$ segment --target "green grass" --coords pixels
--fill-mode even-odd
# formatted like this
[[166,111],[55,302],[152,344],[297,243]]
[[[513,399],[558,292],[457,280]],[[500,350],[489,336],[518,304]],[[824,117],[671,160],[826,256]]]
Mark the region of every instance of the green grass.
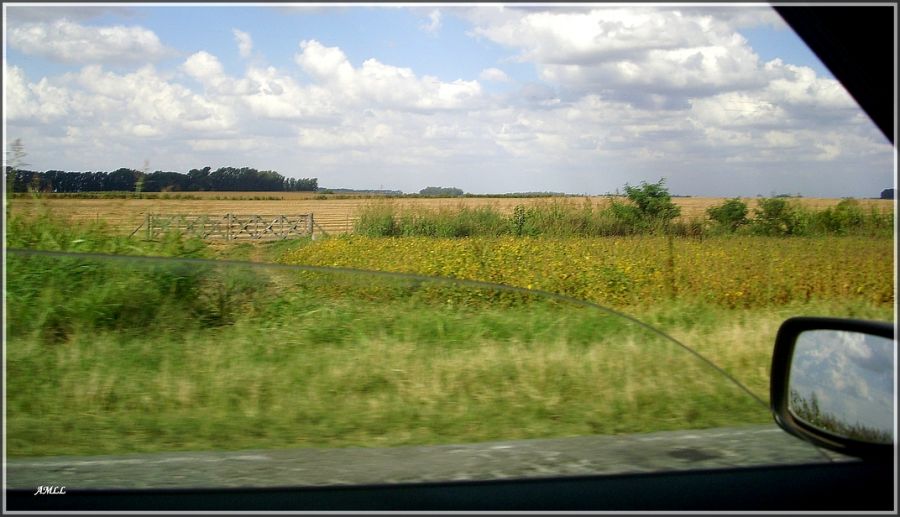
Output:
[[623,321],[594,310],[535,302],[494,310],[383,300],[363,301],[355,296],[320,298],[300,292],[281,297],[265,317],[241,319],[230,325],[167,333],[73,332],[62,341],[48,342],[29,335],[12,337],[8,344],[8,452],[11,457],[68,454],[111,454],[142,451],[227,449],[309,446],[368,446],[462,442],[711,427],[768,421],[764,410],[713,371],[677,347]]

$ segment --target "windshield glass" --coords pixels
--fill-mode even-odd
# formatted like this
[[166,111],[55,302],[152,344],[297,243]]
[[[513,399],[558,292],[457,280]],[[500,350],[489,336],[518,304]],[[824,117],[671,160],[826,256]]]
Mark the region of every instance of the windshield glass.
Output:
[[894,321],[894,150],[831,74],[768,6],[449,5],[429,6],[5,6],[5,293],[6,473],[9,487],[63,486],[73,488],[291,486],[499,479],[785,464],[838,459],[780,431],[768,410],[769,365],[776,331],[783,319],[800,314]]

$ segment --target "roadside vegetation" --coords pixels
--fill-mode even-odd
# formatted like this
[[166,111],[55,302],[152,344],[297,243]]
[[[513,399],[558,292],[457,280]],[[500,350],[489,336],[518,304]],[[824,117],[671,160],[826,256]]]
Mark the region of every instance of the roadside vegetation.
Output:
[[[7,258],[7,452],[11,457],[188,450],[400,445],[660,431],[771,422],[767,410],[718,373],[672,342],[607,311],[558,299],[465,285],[348,273],[301,271],[243,265],[9,254]],[[766,201],[746,210],[731,200],[711,211],[698,237],[682,238],[662,184],[633,187],[644,198],[601,210],[552,202],[502,215],[488,209],[460,215],[391,213],[391,232],[258,244],[217,245],[173,233],[152,241],[118,235],[102,222],[74,223],[48,213],[8,218],[6,247],[139,256],[230,259],[396,271],[493,282],[561,294],[611,307],[659,328],[706,356],[765,401],[771,348],[778,325],[789,316],[804,314],[893,320],[893,238],[883,227],[894,215],[865,212],[849,201],[826,211],[804,212],[786,200],[786,210]],[[622,234],[595,231],[621,224]]]
[[864,208],[857,199],[842,199],[836,206],[818,210],[804,206],[800,201],[781,197],[758,198],[753,208],[737,197],[707,209],[706,217],[681,217],[680,207],[675,204],[662,181],[625,187],[625,198],[609,197],[604,206],[596,206],[589,198],[581,202],[575,199],[551,199],[527,205],[516,205],[510,215],[490,206],[475,207],[403,208],[390,201],[371,204],[359,210],[354,228],[354,234],[375,237],[420,236],[433,237],[518,236],[579,237],[657,235],[687,236],[696,238],[723,235],[808,236],[848,235],[889,237],[893,236],[894,216],[892,211],[881,211],[874,207]]

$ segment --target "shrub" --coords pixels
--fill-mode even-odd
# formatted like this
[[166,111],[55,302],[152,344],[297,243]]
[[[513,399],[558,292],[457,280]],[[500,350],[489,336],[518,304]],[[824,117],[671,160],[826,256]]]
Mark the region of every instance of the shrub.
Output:
[[652,221],[668,222],[680,215],[680,208],[671,201],[671,196],[664,185],[665,179],[660,179],[658,183],[649,184],[642,181],[639,187],[633,187],[626,184],[625,191],[627,196],[636,206],[642,218]]
[[718,226],[732,232],[736,231],[740,227],[750,222],[747,217],[748,209],[747,205],[738,198],[733,198],[726,201],[721,205],[708,208],[707,213],[710,219],[715,222]]
[[835,207],[826,209],[811,215],[811,225],[814,231],[818,233],[825,233],[846,234],[860,230],[866,225],[866,215],[856,200],[851,198],[844,198]]
[[758,207],[754,210],[755,218],[752,224],[754,233],[765,235],[789,235],[802,233],[803,225],[802,215],[797,207],[790,204],[785,198],[777,197],[773,198],[762,198],[758,200]]
[[519,204],[514,207],[510,222],[516,236],[523,236],[525,231],[526,211],[524,205]]

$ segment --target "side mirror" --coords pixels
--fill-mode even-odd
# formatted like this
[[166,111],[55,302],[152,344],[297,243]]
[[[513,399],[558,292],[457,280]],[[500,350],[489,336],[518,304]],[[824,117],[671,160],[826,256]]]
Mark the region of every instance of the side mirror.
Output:
[[829,318],[798,317],[786,320],[779,329],[774,348],[770,381],[770,404],[777,424],[786,431],[825,448],[858,457],[889,460],[893,457],[893,445],[895,441],[895,363],[896,345],[894,325],[890,323]]

